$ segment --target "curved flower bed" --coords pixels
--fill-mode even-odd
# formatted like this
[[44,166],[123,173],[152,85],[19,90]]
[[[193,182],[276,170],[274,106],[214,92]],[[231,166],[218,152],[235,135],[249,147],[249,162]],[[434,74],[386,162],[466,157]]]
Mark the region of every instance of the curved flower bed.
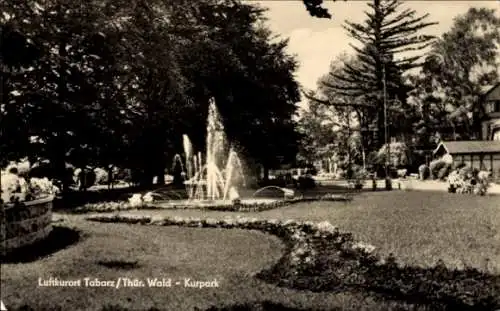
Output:
[[497,310],[500,306],[500,276],[487,274],[473,269],[467,269],[462,271],[447,269],[442,262],[433,268],[424,268],[399,266],[391,255],[385,259],[374,255],[375,248],[371,245],[354,241],[351,234],[342,232],[334,226],[327,222],[316,223],[307,221],[281,220],[269,220],[241,217],[221,219],[206,218],[156,217],[129,215],[95,215],[86,218],[91,221],[136,223],[146,225],[201,227],[216,228],[237,228],[263,231],[279,236],[285,241],[287,248],[284,255],[274,267],[258,274],[257,277],[280,286],[315,291],[363,291],[389,299],[430,306],[430,310]]
[[52,229],[52,208],[53,196],[48,196],[37,200],[20,202],[15,204],[4,204],[0,213],[0,253],[4,255],[22,247],[32,244],[47,237]]
[[218,211],[239,212],[258,212],[283,207],[294,203],[318,201],[348,201],[352,200],[352,196],[348,195],[328,194],[314,197],[300,197],[284,200],[278,200],[270,202],[260,202],[250,203],[234,202],[230,204],[199,205],[182,203],[176,204],[161,205],[161,202],[144,202],[139,205],[132,204],[124,201],[120,202],[112,202],[89,203],[75,209],[75,213],[81,213],[94,212],[101,213],[141,209],[151,210],[156,209],[198,209]]

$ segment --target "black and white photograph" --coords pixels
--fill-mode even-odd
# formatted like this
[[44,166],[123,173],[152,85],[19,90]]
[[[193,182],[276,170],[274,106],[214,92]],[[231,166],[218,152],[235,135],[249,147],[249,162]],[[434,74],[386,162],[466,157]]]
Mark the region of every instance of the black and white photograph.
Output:
[[500,0],[12,0],[0,0],[1,95],[0,108],[0,311],[500,311]]

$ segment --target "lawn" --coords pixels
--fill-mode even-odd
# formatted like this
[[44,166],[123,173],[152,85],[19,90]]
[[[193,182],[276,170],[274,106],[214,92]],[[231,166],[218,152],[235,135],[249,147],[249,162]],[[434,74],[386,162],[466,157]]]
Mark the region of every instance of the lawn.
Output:
[[[371,297],[354,293],[315,293],[277,287],[251,276],[277,262],[283,251],[283,243],[276,237],[255,231],[145,226],[118,224],[103,224],[74,220],[64,222],[57,226],[55,231],[67,236],[72,234],[67,228],[79,229],[80,241],[45,258],[24,262],[2,263],[1,276],[1,289],[2,299],[9,310],[65,310],[176,310],[206,310],[212,307],[266,301],[274,303],[268,310],[328,310],[391,310],[392,302],[381,302]],[[217,279],[220,287],[199,289],[176,286],[169,288],[150,288],[56,287],[38,287],[38,278],[48,279],[50,277],[68,280],[88,278],[110,281],[122,276],[134,279],[160,278],[208,280]],[[279,309],[280,304],[295,309]]]
[[[278,238],[256,231],[148,226],[84,222],[83,216],[67,215],[55,215],[67,219],[59,225],[66,227],[73,227],[80,232],[80,241],[47,257],[27,262],[2,263],[1,276],[1,293],[8,310],[16,310],[27,304],[34,310],[101,310],[106,306],[117,305],[127,309],[107,309],[112,310],[146,310],[154,306],[159,310],[205,310],[210,307],[265,300],[295,308],[290,310],[305,310],[313,307],[323,310],[417,310],[409,307],[400,309],[406,302],[381,301],[365,294],[352,292],[330,293],[314,293],[277,287],[251,276],[275,264],[284,252],[284,246]],[[399,261],[409,265],[430,266],[441,258],[448,267],[461,267],[465,264],[495,274],[500,274],[500,197],[480,197],[428,192],[398,192],[365,193],[355,197],[354,202],[318,202],[299,204],[258,213],[235,213],[192,210],[146,210],[121,212],[121,214],[133,214],[222,218],[228,216],[243,215],[249,217],[328,221],[353,234],[357,238],[375,245],[378,253],[386,256],[393,253]],[[176,285],[171,288],[102,288],[38,287],[38,277],[47,278],[51,276],[66,279],[98,278],[102,280],[116,280],[119,276],[143,279],[155,277],[160,278],[210,280],[216,278],[220,284],[219,288],[194,289]],[[276,305],[265,310],[279,310]],[[421,306],[418,310],[431,310]]]
[[321,221],[326,220],[337,226],[343,231],[352,232],[357,239],[376,245],[378,254],[386,256],[392,253],[402,263],[426,267],[432,266],[440,259],[449,267],[463,268],[467,266],[500,274],[500,196],[490,196],[484,197],[425,191],[395,191],[390,193],[386,192],[364,193],[356,196],[352,202],[321,202],[301,203],[277,209],[260,212],[236,213],[194,210],[145,210],[120,212],[124,214],[207,217],[218,218],[237,215],[270,219],[288,219]]

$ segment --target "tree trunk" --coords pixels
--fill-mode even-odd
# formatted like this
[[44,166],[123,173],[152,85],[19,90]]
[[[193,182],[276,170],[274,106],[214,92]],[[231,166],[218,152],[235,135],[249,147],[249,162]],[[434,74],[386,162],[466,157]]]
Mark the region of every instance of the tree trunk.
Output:
[[160,185],[165,185],[165,170],[166,166],[165,164],[161,164],[157,171],[157,184]]
[[379,110],[378,115],[377,123],[378,135],[376,145],[376,150],[379,150],[385,143],[386,138],[385,135],[385,118],[383,108]]
[[264,173],[263,180],[265,181],[269,181],[269,168],[266,166],[264,166]]
[[113,176],[113,166],[108,166],[108,172],[107,170],[108,175],[108,179],[107,181],[108,185],[108,189],[112,189],[113,187],[113,181],[114,183]]

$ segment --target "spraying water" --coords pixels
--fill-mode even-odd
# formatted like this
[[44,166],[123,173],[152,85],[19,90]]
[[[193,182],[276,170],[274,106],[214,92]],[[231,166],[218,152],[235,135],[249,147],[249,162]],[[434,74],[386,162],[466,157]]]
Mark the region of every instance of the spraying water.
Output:
[[[188,180],[185,182],[190,199],[195,200],[226,200],[230,197],[235,197],[237,192],[233,186],[236,177],[243,177],[242,166],[241,162],[235,150],[231,148],[227,157],[223,154],[226,146],[225,145],[227,141],[222,120],[215,103],[213,97],[209,102],[209,111],[207,121],[207,127],[205,164],[203,161],[201,151],[197,155],[193,153],[193,147],[189,138],[187,135],[183,135],[183,143],[186,161],[186,165]],[[224,172],[219,169],[223,162],[226,162]]]
[[183,146],[185,155],[186,163],[186,167],[187,179],[191,179],[193,177],[194,173],[192,162],[190,160],[193,156],[193,147],[188,135],[184,134],[183,137]]

